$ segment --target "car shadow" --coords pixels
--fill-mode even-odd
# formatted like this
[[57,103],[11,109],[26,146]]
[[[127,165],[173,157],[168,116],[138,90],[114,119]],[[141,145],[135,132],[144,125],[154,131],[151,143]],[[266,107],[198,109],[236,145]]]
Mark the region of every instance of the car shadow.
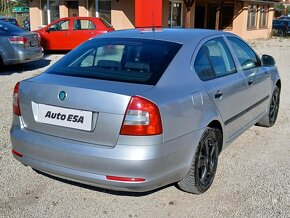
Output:
[[77,182],[61,178],[53,176],[41,171],[34,169],[33,170],[37,173],[47,177],[64,183],[75,186],[87,189],[93,191],[95,191],[113,195],[121,196],[140,197],[149,195],[175,185],[176,184],[171,184],[155,189],[151,191],[141,192],[135,192],[121,191],[117,191],[104,188],[97,187],[90,185],[84,184]]
[[3,69],[0,69],[0,76],[3,75],[10,75],[16,73],[22,73],[26,71],[30,71],[40,69],[45,67],[49,65],[51,61],[51,59],[49,59],[50,55],[44,55],[43,59],[27,63],[14,65],[4,66]]

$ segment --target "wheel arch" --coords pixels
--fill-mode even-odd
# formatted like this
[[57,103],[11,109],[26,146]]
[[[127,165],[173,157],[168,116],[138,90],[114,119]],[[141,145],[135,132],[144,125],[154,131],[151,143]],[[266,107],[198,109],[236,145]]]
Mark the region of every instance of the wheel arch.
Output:
[[218,136],[219,146],[218,144],[219,148],[219,154],[222,150],[223,146],[223,141],[224,137],[223,130],[221,123],[217,120],[215,120],[211,121],[208,125],[208,127],[220,130],[220,133],[222,134],[218,135]]

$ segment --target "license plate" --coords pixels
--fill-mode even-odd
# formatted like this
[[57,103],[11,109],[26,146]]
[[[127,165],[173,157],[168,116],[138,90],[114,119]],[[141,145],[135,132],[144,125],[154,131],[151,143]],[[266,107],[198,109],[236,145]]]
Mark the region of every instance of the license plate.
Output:
[[38,104],[38,117],[37,122],[49,124],[59,126],[77,129],[88,131],[92,131],[92,112],[65,108],[41,104]]

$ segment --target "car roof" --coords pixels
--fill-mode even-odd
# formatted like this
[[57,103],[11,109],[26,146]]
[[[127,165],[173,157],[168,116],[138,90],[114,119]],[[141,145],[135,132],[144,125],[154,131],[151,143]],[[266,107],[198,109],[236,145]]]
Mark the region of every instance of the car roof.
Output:
[[156,28],[154,32],[151,28],[135,28],[137,29],[124,30],[120,30],[111,32],[101,35],[95,38],[130,38],[149,39],[167,41],[173,42],[181,44],[185,44],[194,40],[198,40],[199,41],[204,38],[210,36],[226,34],[229,35],[233,35],[233,34],[221,31],[204,29],[185,29],[179,28],[181,29],[167,28]]

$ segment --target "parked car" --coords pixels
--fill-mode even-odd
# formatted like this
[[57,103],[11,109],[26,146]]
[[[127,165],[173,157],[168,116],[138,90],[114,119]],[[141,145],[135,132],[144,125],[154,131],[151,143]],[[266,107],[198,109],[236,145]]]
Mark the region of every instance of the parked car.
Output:
[[62,18],[55,21],[45,27],[41,29],[36,31],[40,34],[41,38],[41,44],[45,50],[70,50],[74,48],[83,42],[95,36],[112,31],[115,29],[109,24],[101,18],[89,17],[69,17],[67,18]]
[[276,19],[289,20],[290,22],[290,16],[281,16],[278,18]]
[[273,20],[272,27],[273,30],[275,35],[277,35],[283,37],[287,35],[290,31],[290,20],[282,19],[276,19],[278,20]]
[[4,65],[19,64],[33,61],[37,60],[42,59],[43,55],[43,50],[41,46],[40,47],[40,42],[39,37],[37,33],[28,32],[16,26],[6,22],[0,21],[0,65]]
[[71,180],[115,190],[138,191],[152,190],[167,184],[177,183],[182,190],[192,193],[203,193],[211,186],[217,169],[218,156],[222,150],[247,129],[255,124],[271,128],[275,123],[278,113],[281,82],[273,57],[264,54],[261,58],[245,41],[231,33],[211,30],[168,29],[148,31],[141,31],[137,29],[112,32],[87,41],[69,53],[44,73],[16,84],[13,97],[13,121],[11,129],[12,152],[15,158],[24,164],[42,172]]
[[13,17],[1,16],[0,17],[0,21],[2,21],[10,23],[17,26],[17,27],[21,27],[20,26],[17,20],[15,20],[17,19]]

